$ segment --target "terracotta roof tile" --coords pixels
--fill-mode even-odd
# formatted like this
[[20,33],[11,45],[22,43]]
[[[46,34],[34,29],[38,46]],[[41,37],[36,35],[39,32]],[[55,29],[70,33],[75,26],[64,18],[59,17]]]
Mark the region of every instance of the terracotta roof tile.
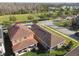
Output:
[[27,47],[32,44],[36,44],[37,42],[34,38],[34,32],[33,34],[32,30],[25,26],[21,24],[16,24],[12,26],[8,29],[9,33],[9,36],[12,42],[13,47],[13,51],[16,51],[24,48]]

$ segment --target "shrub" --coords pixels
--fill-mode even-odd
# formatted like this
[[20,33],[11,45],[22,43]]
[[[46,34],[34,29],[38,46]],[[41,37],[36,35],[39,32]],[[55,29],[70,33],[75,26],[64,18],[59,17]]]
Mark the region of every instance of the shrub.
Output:
[[35,18],[31,15],[30,15],[26,18],[29,20],[31,20]]
[[15,16],[10,16],[9,19],[10,21],[15,22],[17,20]]
[[32,21],[33,23],[37,23],[39,21],[37,19],[33,19]]

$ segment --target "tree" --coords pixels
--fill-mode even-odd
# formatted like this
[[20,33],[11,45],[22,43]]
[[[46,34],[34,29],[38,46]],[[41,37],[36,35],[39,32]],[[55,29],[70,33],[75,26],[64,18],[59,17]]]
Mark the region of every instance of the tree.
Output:
[[69,51],[73,45],[73,42],[71,40],[65,48],[68,52]]
[[37,23],[39,21],[37,19],[33,19],[32,21],[33,23]]
[[31,20],[35,18],[31,15],[30,15],[26,18],[29,20]]
[[39,15],[37,16],[41,19],[39,19],[40,21],[43,20],[47,20],[48,19],[48,15],[45,13]]
[[9,19],[10,21],[15,22],[17,20],[15,16],[10,16]]

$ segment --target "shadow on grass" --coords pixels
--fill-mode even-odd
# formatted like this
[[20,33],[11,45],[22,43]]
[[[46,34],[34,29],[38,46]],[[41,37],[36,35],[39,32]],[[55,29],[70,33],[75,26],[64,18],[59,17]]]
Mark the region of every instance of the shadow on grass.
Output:
[[47,50],[40,44],[38,42],[37,47],[38,45],[38,50],[33,49],[31,52],[36,54],[38,56],[45,56],[49,54]]

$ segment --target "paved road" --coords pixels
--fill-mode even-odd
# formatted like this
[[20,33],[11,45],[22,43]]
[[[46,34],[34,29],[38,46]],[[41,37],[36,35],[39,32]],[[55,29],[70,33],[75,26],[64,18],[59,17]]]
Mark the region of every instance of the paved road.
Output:
[[53,24],[53,21],[49,21],[48,20],[44,21],[41,21],[38,23],[43,24],[44,24],[52,28],[54,28],[59,31],[65,34],[70,36],[71,37],[76,39],[79,40],[79,37],[78,37],[74,35],[75,33],[75,31],[72,31],[64,27],[60,27]]
[[51,25],[52,25],[52,21],[46,20],[44,21],[39,21],[40,24]]

